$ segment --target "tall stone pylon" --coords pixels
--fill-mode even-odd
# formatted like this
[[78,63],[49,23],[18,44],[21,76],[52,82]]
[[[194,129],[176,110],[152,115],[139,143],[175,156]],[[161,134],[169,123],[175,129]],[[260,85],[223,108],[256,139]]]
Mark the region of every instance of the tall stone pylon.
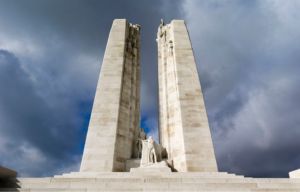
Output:
[[138,151],[136,145],[138,135],[140,131],[140,40],[140,26],[130,24],[124,19],[115,19],[110,32],[102,65],[93,106],[80,169],[80,172],[123,172],[126,160],[137,156]]
[[158,29],[157,39],[158,47],[158,65],[159,87],[159,127],[160,143],[166,148],[168,159],[173,160],[174,169],[180,172],[216,172],[218,171],[211,134],[204,101],[198,73],[190,40],[187,28],[183,20],[173,20],[171,23],[165,26],[163,20]]

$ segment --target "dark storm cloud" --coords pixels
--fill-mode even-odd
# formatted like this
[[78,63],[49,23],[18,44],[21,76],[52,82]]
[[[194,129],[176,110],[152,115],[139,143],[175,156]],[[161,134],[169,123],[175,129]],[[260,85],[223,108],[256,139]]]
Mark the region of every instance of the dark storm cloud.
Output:
[[[77,141],[77,127],[74,122],[70,121],[69,115],[77,115],[69,109],[64,109],[57,106],[53,109],[35,92],[35,88],[29,76],[21,67],[19,60],[11,53],[0,49],[0,84],[1,90],[0,95],[1,101],[0,106],[1,134],[1,138],[5,139],[6,143],[0,148],[4,148],[9,153],[0,152],[1,156],[0,163],[5,165],[6,161],[15,162],[14,158],[21,158],[16,161],[23,161],[22,157],[27,155],[20,149],[24,146],[34,146],[36,150],[43,153],[44,158],[56,160],[62,160],[66,157],[77,152],[76,148],[79,148],[79,143]],[[35,176],[43,174],[45,170],[30,170],[25,166],[18,169],[22,172],[28,172]],[[67,160],[66,163],[71,163],[71,160]],[[56,111],[60,109],[60,113]],[[53,169],[52,165],[49,166]]]
[[[158,27],[162,18],[168,23],[173,19],[178,19],[182,18],[184,12],[181,6],[181,1],[166,2],[162,1],[81,1],[17,1],[5,1],[1,11],[3,15],[1,22],[6,27],[5,32],[11,34],[15,37],[26,35],[41,43],[54,43],[63,44],[65,52],[72,52],[63,56],[67,57],[71,54],[78,54],[83,53],[97,55],[103,55],[110,28],[114,19],[119,18],[125,18],[131,23],[136,23],[142,26],[141,36],[142,40],[141,46],[142,64],[142,69],[141,74],[143,78],[142,82],[143,96],[142,109],[145,114],[156,114],[157,106],[151,103],[157,103],[157,93],[152,91],[157,89],[157,68],[156,35]],[[56,42],[49,42],[49,38]],[[15,25],[11,24],[10,17]]]
[[300,27],[297,23],[300,16],[297,10],[300,6],[296,1],[190,1],[187,5],[188,12],[187,23],[191,37],[202,84],[216,152],[219,170],[240,174],[252,177],[288,177],[288,172],[300,168],[300,155],[299,140],[300,132],[299,125],[300,121],[299,84],[300,58],[299,53],[300,49],[299,42]]
[[19,172],[19,176],[51,176],[65,172],[78,171],[78,166],[80,162],[90,113],[103,56],[110,28],[114,19],[119,18],[126,18],[128,22],[142,26],[141,36],[142,56],[142,102],[141,106],[142,116],[148,119],[146,125],[155,135],[157,126],[157,54],[156,33],[162,17],[168,23],[174,18],[181,19],[183,12],[180,1],[165,2],[161,1],[87,1],[83,0],[61,1],[32,1],[13,1],[0,1],[0,39],[1,59],[0,96],[1,115],[0,156],[0,164]]
[[[66,152],[66,145],[74,144],[73,132],[69,128],[75,126],[67,122],[62,121],[61,117],[57,116],[52,109],[48,107],[44,100],[36,94],[31,82],[30,78],[21,68],[21,66],[17,58],[12,54],[7,51],[0,50],[1,63],[0,68],[0,81],[2,90],[0,94],[0,98],[6,102],[1,102],[2,115],[1,117],[2,121],[12,122],[7,126],[3,126],[2,129],[7,134],[15,139],[14,143],[19,146],[20,137],[25,137],[27,141],[50,154],[54,156],[62,156],[62,154]],[[62,140],[59,130],[60,131],[64,132],[73,142]],[[57,142],[51,142],[52,137],[57,138]],[[60,148],[60,150],[56,149]]]
[[244,94],[239,91],[234,91],[233,95],[228,95],[226,99],[220,105],[218,110],[214,113],[215,114],[210,116],[211,120],[210,123],[212,127],[210,127],[218,130],[212,130],[212,132],[218,132],[222,135],[225,136],[224,134],[228,133],[229,129],[233,129],[235,128],[235,124],[232,120],[232,118],[238,114],[243,107],[247,99],[247,95]]

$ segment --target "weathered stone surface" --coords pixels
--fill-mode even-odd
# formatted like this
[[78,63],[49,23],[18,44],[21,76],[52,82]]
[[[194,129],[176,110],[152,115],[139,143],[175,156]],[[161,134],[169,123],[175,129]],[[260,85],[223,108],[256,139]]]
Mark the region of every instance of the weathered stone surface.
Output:
[[185,23],[181,20],[174,20],[166,26],[160,25],[157,39],[158,45],[159,101],[159,126],[160,142],[167,151],[169,159],[173,160],[175,170],[181,172],[209,172],[218,171],[207,115],[197,69],[189,36]]
[[104,56],[100,75],[98,83],[92,111],[81,165],[80,172],[123,172],[126,160],[138,155],[138,149],[137,140],[140,130],[140,111],[139,107],[140,97],[140,38],[139,33],[140,29],[139,25],[134,25],[130,24],[124,19],[116,19],[113,23],[109,36]]
[[130,172],[131,167],[132,168],[136,168],[140,167],[140,165],[141,159],[128,159],[130,160],[126,160],[125,172]]
[[144,172],[149,173],[172,173],[171,168],[169,168],[167,163],[165,161],[161,161],[163,162],[156,163],[149,165],[136,168],[131,168],[130,171],[132,173],[146,173]]

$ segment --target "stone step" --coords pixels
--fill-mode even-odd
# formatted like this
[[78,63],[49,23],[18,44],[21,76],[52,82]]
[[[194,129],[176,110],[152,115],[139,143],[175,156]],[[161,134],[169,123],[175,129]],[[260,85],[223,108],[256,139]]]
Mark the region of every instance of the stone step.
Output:
[[[76,188],[78,189],[72,188],[17,188],[19,189],[13,188],[0,188],[0,191],[10,192],[14,192],[18,191],[23,192],[46,192],[50,191],[61,192],[61,191],[66,192],[87,192],[87,188]],[[110,189],[108,190],[101,190],[104,191],[122,191],[122,189],[120,190],[114,190],[116,189],[110,190]],[[97,191],[99,190],[95,190],[91,189],[93,190],[88,190],[91,191]]]
[[94,177],[105,177],[109,176],[116,177],[131,177],[131,175],[138,175],[142,176],[147,175],[154,175],[161,176],[163,175],[164,177],[170,175],[173,177],[174,176],[182,176],[180,175],[187,176],[209,176],[220,177],[229,176],[227,177],[237,176],[234,174],[229,174],[225,172],[198,172],[176,173],[169,173],[149,172],[145,172],[141,173],[139,172],[123,173],[113,172],[105,173],[107,172],[102,173],[92,172],[72,172],[72,173],[60,175],[56,175],[53,177],[61,178],[66,177],[70,177],[74,178],[76,177],[80,178],[89,177],[89,178]]
[[156,192],[165,191],[163,192],[183,191],[181,192],[190,191],[200,191],[205,192],[205,191],[209,192],[216,191],[225,191],[230,192],[228,191],[241,192],[249,191],[264,192],[269,192],[273,191],[282,192],[288,192],[286,191],[293,192],[291,191],[296,192],[300,190],[296,188],[238,188],[234,187],[232,188],[228,188],[200,187],[192,186],[190,187],[169,188],[149,187],[151,188],[146,187],[140,188],[103,188],[99,189],[95,188],[46,188],[48,189],[42,188],[17,188],[19,189],[13,188],[0,188],[0,191],[4,191],[8,192],[13,191],[32,191],[36,192],[55,191],[62,191],[66,192],[70,191],[82,192],[103,191],[111,191],[109,192],[115,191],[130,192],[139,191]]
[[300,183],[266,183],[260,182],[262,183],[256,182],[227,182],[221,181],[217,182],[209,181],[196,182],[189,183],[191,182],[172,181],[168,180],[159,182],[156,180],[150,180],[146,181],[139,181],[117,182],[119,181],[111,182],[105,182],[107,181],[93,183],[85,182],[61,182],[39,183],[2,183],[0,188],[50,188],[89,188],[87,189],[94,188],[100,189],[105,188],[184,188],[216,188],[214,189],[223,188],[249,188],[253,189],[258,188],[295,188],[300,189]]
[[287,183],[300,183],[300,179],[288,178],[231,178],[199,178],[195,177],[191,178],[187,177],[178,178],[166,177],[158,178],[154,176],[143,177],[145,178],[123,178],[125,177],[119,178],[21,178],[1,179],[0,184],[11,183],[21,184],[22,183],[45,183],[68,182],[78,182],[82,183],[83,182],[87,183],[110,182],[171,182],[192,183],[214,183],[212,182],[218,183],[222,182],[233,183]]
[[[224,173],[219,174],[217,173],[212,174],[186,173],[154,174],[142,174],[120,173],[106,174],[102,177],[86,178],[80,178],[82,175],[78,173],[71,173],[70,175],[75,177],[51,178],[22,178],[0,179],[0,191],[33,191],[37,192],[54,191],[82,191],[86,192],[93,191],[162,191],[262,191],[296,191],[300,192],[300,179],[280,178],[246,178],[232,174]],[[89,173],[88,176],[91,177],[96,173]]]
[[195,176],[205,176],[209,175],[218,176],[231,176],[236,174],[229,174],[226,172],[176,172],[166,173],[156,172],[152,172],[148,171],[150,172],[142,172],[144,173],[137,172],[123,173],[113,172],[105,173],[107,172],[102,173],[96,172],[74,172],[66,174],[61,175],[57,175],[54,177],[61,176],[96,176],[100,175],[102,176],[117,175],[121,176],[140,175],[181,175],[188,176],[186,175]]
[[[93,174],[110,175],[120,174],[124,175],[135,174],[137,173],[127,172],[72,172],[70,173],[66,173],[69,174],[73,174],[71,175],[78,174],[78,175],[85,174]],[[230,173],[227,172],[173,172],[169,173],[162,173],[167,175],[170,174],[188,174],[205,175],[225,175]]]
[[92,176],[57,176],[54,178],[61,178],[59,179],[68,178],[147,178],[151,177],[158,178],[244,178],[244,176],[234,176],[236,175],[230,176],[232,175],[226,176],[216,176],[212,175],[204,176],[184,176],[176,175],[168,176],[162,175],[158,176],[154,175],[140,175],[142,176],[136,175],[125,176],[115,175],[108,175],[110,176],[101,175],[95,176],[96,175]]
[[[67,173],[62,175],[93,175],[97,174],[104,175],[131,175],[140,174],[144,174],[144,173],[126,172],[70,172],[72,173]],[[202,175],[226,175],[230,173],[224,172],[171,172],[169,173],[152,173],[155,174],[165,174],[167,175],[178,174],[187,175],[185,174]],[[145,174],[147,174],[146,172]]]

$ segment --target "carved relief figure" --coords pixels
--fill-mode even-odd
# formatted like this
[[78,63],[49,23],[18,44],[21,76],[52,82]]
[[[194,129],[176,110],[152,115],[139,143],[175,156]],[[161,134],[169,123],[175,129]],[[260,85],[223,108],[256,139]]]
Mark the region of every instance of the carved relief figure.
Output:
[[126,39],[127,47],[127,52],[130,53],[132,52],[132,43],[130,39],[128,38]]
[[159,27],[157,37],[158,35],[158,37],[163,39],[163,43],[167,42],[166,41],[166,30],[164,24],[163,19],[161,19],[162,22]]
[[129,53],[133,56],[135,56],[135,49],[137,49],[138,38],[140,31],[141,27],[138,25],[134,25],[130,24],[129,26],[129,30],[128,37],[126,40],[126,49],[127,53]]
[[133,35],[132,38],[132,48],[136,48],[136,35]]
[[168,46],[168,50],[169,56],[173,56],[173,44],[172,40],[170,40]]
[[132,51],[131,53],[134,57],[135,55],[135,49],[137,48],[136,45],[137,41],[136,43],[137,38],[136,40],[136,36],[135,33],[132,37],[132,42],[131,40],[132,46]]
[[130,26],[129,34],[130,38],[134,35],[134,31],[135,31],[134,27],[131,23]]
[[138,33],[136,34],[140,34],[141,27],[140,26],[140,25],[136,24],[135,27],[136,28]]
[[[149,139],[145,140],[141,140],[141,141],[148,142],[148,150],[147,154],[148,164],[158,163],[157,162],[157,160],[156,153],[154,145],[155,141],[153,140],[152,136],[149,136]],[[146,154],[141,154],[144,155]]]
[[163,32],[164,23],[162,18],[161,20],[163,22],[159,25],[158,32],[158,36],[160,37]]

